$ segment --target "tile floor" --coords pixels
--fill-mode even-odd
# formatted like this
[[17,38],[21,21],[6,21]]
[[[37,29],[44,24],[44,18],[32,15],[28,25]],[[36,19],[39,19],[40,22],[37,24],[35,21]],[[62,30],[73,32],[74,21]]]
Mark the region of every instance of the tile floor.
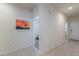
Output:
[[27,47],[29,48],[24,48],[10,53],[3,55],[4,56],[33,56],[34,55],[33,48],[34,47]]
[[51,51],[46,52],[48,53],[43,54],[43,56],[79,56],[79,41],[75,40],[69,40],[65,42],[66,43],[61,46],[51,50]]
[[[63,45],[53,49],[49,51],[44,54],[40,55],[43,56],[79,56],[79,41],[73,40],[69,40],[64,43],[66,44],[63,44]],[[30,48],[25,49],[27,48],[16,51],[13,52],[5,55],[3,56],[34,56],[34,53],[33,48],[30,47]]]

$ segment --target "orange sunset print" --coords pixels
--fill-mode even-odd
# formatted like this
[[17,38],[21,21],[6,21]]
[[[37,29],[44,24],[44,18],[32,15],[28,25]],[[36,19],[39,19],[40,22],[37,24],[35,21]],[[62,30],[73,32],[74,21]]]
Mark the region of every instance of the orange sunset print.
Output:
[[24,21],[19,19],[16,19],[16,29],[30,29],[30,23],[28,21]]

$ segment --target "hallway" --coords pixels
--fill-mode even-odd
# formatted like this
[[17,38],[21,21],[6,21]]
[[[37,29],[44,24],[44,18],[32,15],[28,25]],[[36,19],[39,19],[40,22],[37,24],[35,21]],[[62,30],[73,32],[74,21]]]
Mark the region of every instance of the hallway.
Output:
[[[0,23],[0,28],[1,26],[0,33],[0,55],[11,56],[33,56],[37,55],[50,56],[67,56],[74,55],[72,56],[79,55],[79,51],[78,53],[79,47],[79,8],[79,4],[69,4],[71,3],[66,4],[62,4],[61,2],[61,4],[57,3],[53,4],[54,3],[50,4],[46,3],[47,4],[41,3],[43,4],[38,3],[38,4],[33,3],[32,5],[32,3],[26,4],[28,3],[23,4],[25,3],[21,3],[19,4],[16,3],[12,4],[0,4],[0,9],[1,7],[0,12],[1,13],[0,20],[1,18]],[[30,27],[29,28],[31,29],[22,29],[23,27],[26,28]],[[21,28],[21,29],[17,29],[17,24],[19,28],[20,26]],[[75,39],[73,40],[64,40],[66,39]],[[48,51],[47,53],[45,52]],[[18,21],[20,22],[17,22]],[[53,50],[50,50],[51,49]]]

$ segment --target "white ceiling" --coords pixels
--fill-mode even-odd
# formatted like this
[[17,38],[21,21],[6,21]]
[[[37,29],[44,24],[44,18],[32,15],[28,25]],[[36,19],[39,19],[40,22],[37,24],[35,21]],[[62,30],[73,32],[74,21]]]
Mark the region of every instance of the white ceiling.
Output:
[[[73,16],[79,15],[79,3],[53,3],[52,6],[53,6],[65,14],[70,17]],[[72,9],[70,10],[67,8],[72,7]]]
[[34,8],[35,4],[33,3],[21,3],[21,5],[27,8]]
[[[52,3],[51,5],[55,7],[55,8],[59,10],[65,14],[70,17],[73,16],[79,15],[79,3]],[[35,8],[33,7],[37,4],[33,3],[21,3],[21,5],[27,8]],[[68,10],[69,7],[72,7],[72,10]]]

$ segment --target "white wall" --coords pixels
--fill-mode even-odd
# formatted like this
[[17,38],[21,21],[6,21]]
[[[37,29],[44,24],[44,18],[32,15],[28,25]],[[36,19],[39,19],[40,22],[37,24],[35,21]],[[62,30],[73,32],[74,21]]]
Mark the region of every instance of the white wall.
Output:
[[47,49],[48,51],[48,43],[49,45],[48,41],[49,37],[48,39],[48,31],[49,27],[48,29],[49,25],[48,26],[49,22],[48,24],[49,19],[49,15],[48,10],[49,4],[39,4],[39,11],[40,23],[40,35],[39,48],[40,53],[42,53],[46,51]]
[[58,46],[64,43],[65,39],[65,19],[66,19],[65,15],[58,11],[54,8],[53,9],[53,5],[50,9],[50,4],[39,4],[39,10],[40,24],[40,37],[39,48],[40,54],[43,53],[44,53],[49,50]]
[[0,54],[4,54],[15,50],[28,47],[33,45],[33,44],[32,40],[33,42],[32,37],[32,25],[30,30],[25,29],[27,30],[16,30],[16,18],[24,19],[30,21],[32,24],[32,10],[30,9],[24,8],[23,6],[16,4],[0,4]]
[[66,16],[62,13],[56,9],[55,8],[51,8],[50,11],[51,11],[50,15],[49,26],[49,48],[53,48],[63,44],[65,40],[65,24]]

